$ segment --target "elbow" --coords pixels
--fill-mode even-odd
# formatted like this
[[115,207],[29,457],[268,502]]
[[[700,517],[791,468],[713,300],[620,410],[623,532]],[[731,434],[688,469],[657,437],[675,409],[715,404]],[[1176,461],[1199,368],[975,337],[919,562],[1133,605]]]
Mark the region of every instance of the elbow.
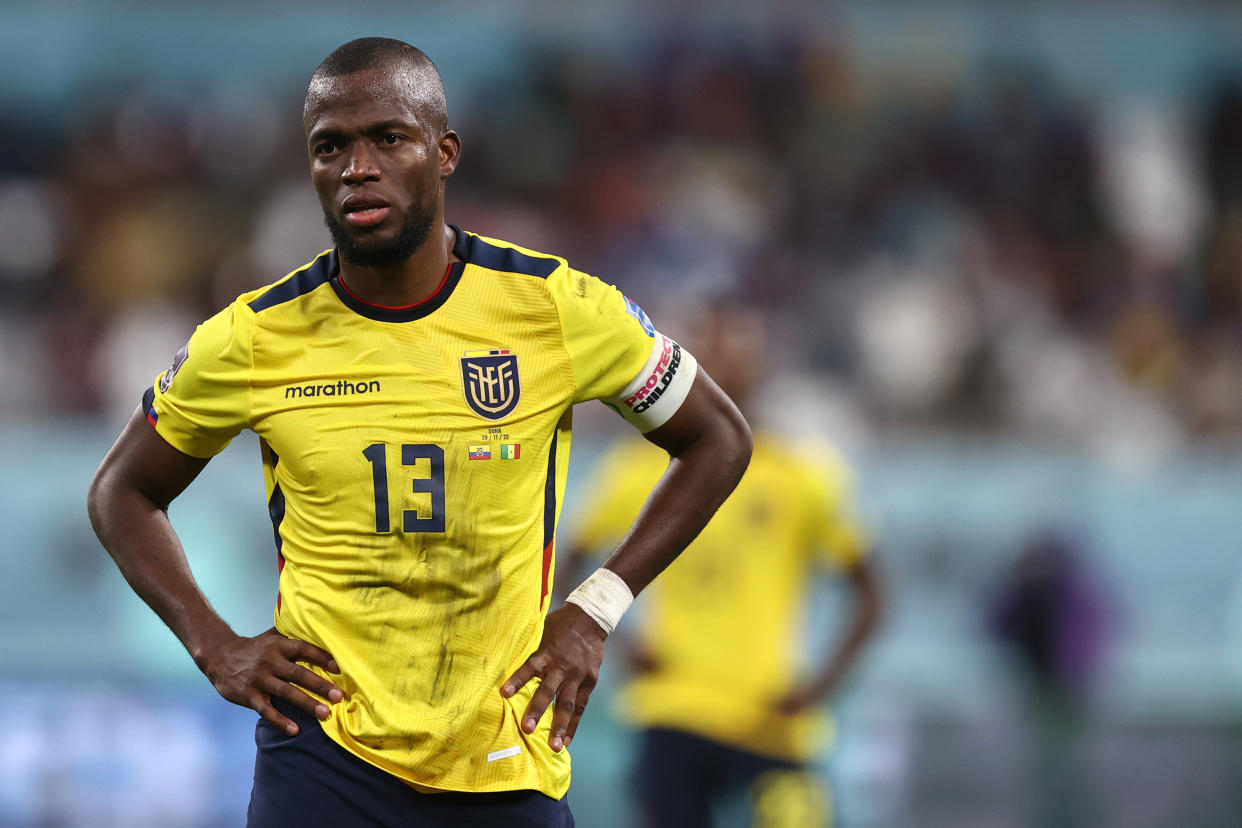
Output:
[[86,501],[87,513],[91,524],[97,536],[102,538],[104,519],[109,490],[108,476],[105,469],[102,465],[96,472],[88,489]]
[[738,408],[726,397],[724,403],[718,407],[716,416],[711,423],[710,430],[704,433],[707,438],[704,442],[708,446],[712,457],[719,466],[719,472],[722,479],[730,481],[730,491],[741,479],[749,464],[753,451],[753,436],[750,426]]
[[109,454],[103,461],[95,473],[87,491],[86,502],[88,518],[97,537],[107,547],[111,528],[115,526],[118,514],[122,507],[125,493],[124,478]]
[[729,432],[728,441],[732,449],[731,455],[732,463],[731,469],[736,481],[740,480],[748,466],[753,452],[753,435],[749,424],[738,410],[734,407],[733,416],[729,418],[728,428]]

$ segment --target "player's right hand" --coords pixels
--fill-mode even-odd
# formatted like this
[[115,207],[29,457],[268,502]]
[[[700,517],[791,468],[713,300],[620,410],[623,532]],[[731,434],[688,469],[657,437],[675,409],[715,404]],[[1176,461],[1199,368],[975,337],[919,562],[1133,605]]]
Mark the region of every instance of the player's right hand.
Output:
[[330,654],[315,645],[287,637],[272,629],[253,637],[235,636],[215,646],[200,666],[219,694],[230,702],[253,709],[269,722],[290,735],[298,734],[298,725],[280,713],[270,702],[273,697],[284,699],[322,720],[330,715],[327,705],[299,688],[305,688],[331,703],[342,701],[345,695],[340,688],[297,662],[313,663],[330,673],[339,673],[339,667]]

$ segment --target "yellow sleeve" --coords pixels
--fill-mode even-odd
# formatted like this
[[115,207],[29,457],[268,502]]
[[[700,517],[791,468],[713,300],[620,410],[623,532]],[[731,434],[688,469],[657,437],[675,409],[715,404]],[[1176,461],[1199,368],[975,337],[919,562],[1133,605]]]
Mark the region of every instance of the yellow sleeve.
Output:
[[810,494],[808,501],[811,545],[819,554],[822,563],[836,570],[849,570],[866,556],[873,544],[870,534],[857,515],[853,495],[853,474],[843,459],[835,455],[826,455],[815,467],[807,469],[807,488]]
[[658,332],[643,310],[614,287],[586,274],[562,266],[547,279],[561,321],[564,343],[571,360],[576,388],[574,403],[599,398],[642,432],[650,431],[667,421],[685,400],[697,370],[695,359],[676,342]]
[[180,452],[205,459],[218,453],[248,424],[250,411],[251,333],[252,312],[239,301],[199,325],[187,344],[175,356],[172,365],[158,376],[154,385],[143,396],[143,410],[159,435]]

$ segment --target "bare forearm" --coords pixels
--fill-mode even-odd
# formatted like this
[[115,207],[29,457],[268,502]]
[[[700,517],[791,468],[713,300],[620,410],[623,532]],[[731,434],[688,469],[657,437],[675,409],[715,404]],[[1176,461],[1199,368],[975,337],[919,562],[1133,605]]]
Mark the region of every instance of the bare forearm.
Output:
[[604,565],[621,577],[635,595],[662,571],[697,536],[738,483],[749,461],[751,446],[749,430],[739,416],[691,443],[673,457],[667,470],[649,497],[629,533]]
[[213,643],[233,634],[225,621],[214,611],[194,580],[180,543],[164,510],[135,492],[93,491],[90,503],[91,520],[97,535],[134,591],[164,622],[193,656],[200,669],[204,667],[203,656]]
[[234,634],[212,608],[194,580],[182,548],[166,514],[167,505],[193,478],[207,462],[178,454],[154,435],[146,421],[136,415],[104,460],[94,478],[88,497],[88,512],[96,534],[132,588],[170,628],[203,669],[202,655],[216,643]]
[[531,734],[555,695],[556,709],[548,744],[557,752],[570,743],[598,676],[604,641],[632,600],[697,535],[739,481],[751,455],[751,431],[736,408],[704,372],[697,379],[682,407],[668,422],[645,435],[647,439],[669,452],[671,462],[627,536],[604,565],[610,572],[597,572],[570,595],[566,606],[548,614],[539,646],[504,684],[501,693],[509,699],[529,680],[537,676],[542,680],[523,714],[523,730]]
[[168,519],[167,508],[205,466],[208,460],[181,453],[162,439],[137,409],[96,473],[88,497],[88,509],[95,532],[135,592],[157,613],[193,656],[195,663],[225,700],[256,710],[266,721],[292,735],[298,732],[298,724],[277,710],[271,700],[277,696],[324,720],[329,714],[328,705],[344,700],[344,690],[302,664],[314,664],[333,674],[340,669],[332,655],[311,643],[288,638],[273,629],[252,637],[237,636],[211,606],[195,582],[180,543]]

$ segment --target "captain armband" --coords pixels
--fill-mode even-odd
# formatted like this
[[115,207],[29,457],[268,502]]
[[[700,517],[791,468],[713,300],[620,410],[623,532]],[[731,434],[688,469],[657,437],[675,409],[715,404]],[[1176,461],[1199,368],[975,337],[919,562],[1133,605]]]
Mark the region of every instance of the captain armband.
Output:
[[624,580],[610,570],[600,567],[567,597],[566,602],[575,604],[604,629],[606,633],[611,634],[635,598]]
[[604,400],[640,431],[646,433],[666,423],[681,406],[688,395],[697,371],[697,362],[693,356],[673,340],[657,332],[652,352],[642,371],[620,395]]

